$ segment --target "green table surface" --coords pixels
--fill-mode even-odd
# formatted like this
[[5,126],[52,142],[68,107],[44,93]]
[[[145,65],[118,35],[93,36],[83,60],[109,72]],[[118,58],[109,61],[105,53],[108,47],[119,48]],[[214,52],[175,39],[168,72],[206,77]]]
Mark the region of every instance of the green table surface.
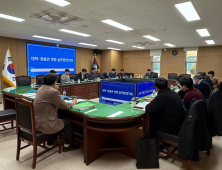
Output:
[[[105,104],[89,101],[91,103],[95,105],[95,108],[88,109],[86,110],[82,110],[82,111],[72,108],[68,109],[71,111],[74,111],[80,113],[90,116],[95,117],[100,117],[105,118],[117,112],[121,111],[122,113],[114,117],[117,118],[121,118],[126,117],[137,116],[142,114],[145,112],[142,110],[138,110],[134,109],[130,106],[130,102],[126,102],[126,103],[115,106]],[[8,92],[14,94],[20,95],[23,94],[30,93],[34,92],[30,86],[22,86],[18,87],[12,87],[1,90],[4,92]],[[141,98],[140,102],[145,102],[144,98],[151,98],[152,96],[153,95],[149,95],[142,98]],[[178,90],[178,87],[176,86],[175,85],[174,90]],[[95,110],[91,112],[88,112],[92,110]]]

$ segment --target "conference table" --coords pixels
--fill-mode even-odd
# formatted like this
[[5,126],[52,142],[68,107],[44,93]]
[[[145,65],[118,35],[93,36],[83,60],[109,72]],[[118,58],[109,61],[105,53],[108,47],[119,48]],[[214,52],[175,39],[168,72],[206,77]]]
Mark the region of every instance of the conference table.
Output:
[[[102,155],[108,151],[117,151],[134,158],[136,157],[135,150],[135,141],[143,137],[148,137],[149,125],[149,118],[148,114],[145,114],[143,110],[137,110],[131,107],[129,102],[115,106],[89,101],[96,106],[94,108],[81,111],[71,108],[68,110],[58,110],[59,117],[70,121],[75,123],[75,141],[83,142],[84,150],[84,161],[87,166],[94,161]],[[3,96],[4,105],[4,109],[15,109],[15,98],[24,98],[28,100],[34,100],[34,98],[32,97],[23,96],[24,94],[36,92],[34,90],[40,88],[37,86],[32,88],[29,86],[21,86],[19,87],[10,87],[2,90]],[[71,94],[77,90],[83,88],[75,87],[79,85],[84,86],[89,88],[93,86],[94,88],[98,87],[97,91],[99,91],[99,82],[86,82],[78,84],[69,84],[59,85],[62,90],[67,88],[71,89]],[[86,92],[91,92],[86,89],[84,97],[87,96]],[[140,102],[146,101],[142,98],[141,98]],[[145,97],[151,98],[151,95]],[[77,97],[84,96],[81,95]],[[87,98],[90,99],[91,97]]]

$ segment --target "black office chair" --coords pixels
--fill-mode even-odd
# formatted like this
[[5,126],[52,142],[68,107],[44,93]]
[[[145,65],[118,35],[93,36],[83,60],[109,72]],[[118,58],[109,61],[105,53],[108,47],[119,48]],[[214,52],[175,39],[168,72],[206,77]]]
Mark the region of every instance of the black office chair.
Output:
[[77,74],[70,74],[69,77],[70,75],[70,80],[74,79],[72,80],[77,81],[78,81]]
[[[20,99],[15,99],[16,110],[17,130],[17,149],[16,160],[19,160],[20,154],[20,150],[21,150],[31,145],[33,146],[33,159],[32,168],[34,169],[36,166],[36,158],[49,151],[57,147],[59,147],[59,153],[61,153],[61,144],[62,146],[61,139],[61,132],[60,132],[53,134],[48,134],[38,133],[36,132],[35,117],[33,102],[34,101],[29,101],[25,99],[19,98]],[[56,138],[57,136],[58,138],[58,143],[49,148],[45,146],[45,142],[49,141]],[[37,154],[37,146],[44,148],[45,150]],[[22,147],[21,146],[21,141],[22,141],[28,144],[27,145]]]
[[16,79],[16,86],[30,86],[31,84],[31,77],[29,76],[17,76]]
[[177,78],[177,74],[175,73],[168,73],[168,79],[171,80],[176,80]]
[[109,78],[107,74],[107,72],[102,72],[100,76],[101,79],[104,79]]
[[153,73],[153,77],[151,78],[158,78],[158,73]]
[[101,74],[100,73],[96,73],[97,77],[101,78],[100,77]]
[[[13,121],[16,120],[16,111],[13,109],[6,109],[8,110],[4,110],[0,111],[0,126],[4,127],[3,128],[3,130],[0,130],[0,132],[11,129],[15,128],[13,124]],[[5,127],[6,124],[11,124],[11,127],[9,128]]]
[[36,85],[43,85],[44,83],[44,75],[37,75],[36,78]]
[[191,74],[180,74],[183,76],[189,78],[191,78]]
[[61,83],[61,74],[56,74],[57,76],[57,83]]

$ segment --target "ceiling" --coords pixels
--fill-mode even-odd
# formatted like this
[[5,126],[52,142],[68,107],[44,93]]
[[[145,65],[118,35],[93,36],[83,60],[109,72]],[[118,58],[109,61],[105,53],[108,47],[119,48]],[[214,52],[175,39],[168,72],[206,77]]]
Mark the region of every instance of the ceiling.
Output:
[[[58,6],[43,0],[0,0],[0,13],[6,14],[25,19],[25,22],[16,22],[0,18],[0,36],[56,43],[58,42],[34,38],[33,39],[32,35],[44,36],[53,38],[62,39],[61,44],[76,46],[87,48],[101,49],[102,50],[108,47],[119,48],[124,51],[135,50],[140,50],[132,47],[133,43],[142,42],[153,42],[136,33],[139,30],[147,29],[153,32],[150,35],[162,40],[153,45],[147,46],[146,49],[158,49],[169,48],[163,44],[166,43],[170,43],[176,45],[176,47],[192,47],[207,46],[204,40],[214,40],[216,44],[214,45],[222,45],[222,24],[221,20],[222,12],[222,0],[192,0],[192,1],[202,20],[196,21],[188,22],[175,7],[174,4],[185,2],[189,0],[67,0],[73,4],[63,7]],[[67,29],[92,35],[89,37],[84,37],[76,35],[64,33],[57,30],[64,28],[60,26],[52,28],[43,21],[36,20],[28,17],[39,12],[51,8],[82,18],[85,20],[74,25],[65,27]],[[130,27],[137,31],[126,31],[113,27],[101,22],[101,21],[106,19],[110,19]],[[207,28],[212,37],[200,37],[198,33],[194,30],[205,28]],[[126,43],[122,45],[106,42],[107,39],[110,39]],[[95,44],[99,46],[96,47],[91,47],[79,45],[79,42]]]

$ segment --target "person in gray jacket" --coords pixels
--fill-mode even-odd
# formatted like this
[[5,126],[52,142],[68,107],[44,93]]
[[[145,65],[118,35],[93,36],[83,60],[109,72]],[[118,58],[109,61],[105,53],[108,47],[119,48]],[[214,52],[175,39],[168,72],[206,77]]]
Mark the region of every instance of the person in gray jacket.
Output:
[[62,75],[61,78],[62,83],[70,81],[70,75],[69,77],[70,70],[69,69],[65,69],[65,74]]
[[94,66],[93,68],[92,66],[91,71],[88,75],[88,79],[91,80],[95,80],[97,77],[96,73],[94,72],[96,72]]

